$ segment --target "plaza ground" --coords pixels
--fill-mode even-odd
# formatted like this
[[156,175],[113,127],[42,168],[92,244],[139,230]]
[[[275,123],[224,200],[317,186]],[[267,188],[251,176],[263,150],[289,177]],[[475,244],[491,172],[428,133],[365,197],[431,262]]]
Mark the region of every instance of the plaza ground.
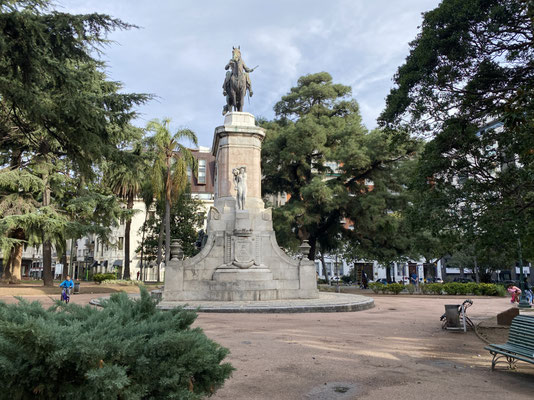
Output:
[[[440,296],[377,295],[367,291],[358,293],[373,296],[376,307],[366,311],[342,313],[274,314],[220,314],[200,313],[195,326],[201,327],[207,335],[232,351],[228,359],[236,369],[233,375],[212,399],[389,399],[502,399],[511,397],[516,400],[534,398],[534,366],[519,361],[517,371],[506,370],[503,364],[497,371],[490,371],[491,358],[482,341],[472,331],[465,334],[442,330],[439,318],[446,304],[460,303],[464,297]],[[510,307],[509,298],[474,297],[474,304],[469,310],[469,315],[477,322],[485,320]],[[494,343],[506,341],[507,329],[481,329],[481,333]],[[94,295],[88,285],[86,294],[82,284],[82,294],[73,296],[73,302],[86,304]],[[50,305],[53,301],[49,295],[35,294],[24,297]],[[4,287],[0,287],[0,301],[17,301],[7,294]],[[114,292],[122,287],[108,287]],[[126,287],[130,291],[136,291],[136,287]]]

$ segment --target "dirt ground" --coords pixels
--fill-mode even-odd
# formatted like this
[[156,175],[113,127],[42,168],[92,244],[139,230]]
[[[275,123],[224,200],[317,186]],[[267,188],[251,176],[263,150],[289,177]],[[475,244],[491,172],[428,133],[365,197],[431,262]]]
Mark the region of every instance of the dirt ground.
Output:
[[[509,396],[515,400],[534,399],[534,365],[519,362],[517,371],[508,371],[503,365],[494,372],[490,370],[491,358],[483,343],[473,332],[461,333],[442,330],[439,318],[446,304],[462,303],[460,297],[402,296],[375,295],[368,292],[362,293],[374,297],[376,307],[366,311],[342,313],[276,314],[220,314],[200,313],[195,326],[201,327],[210,338],[231,350],[228,360],[236,369],[233,375],[212,398],[219,400],[228,399],[309,399],[313,400],[332,399],[388,399],[502,399]],[[509,299],[503,298],[475,298],[474,304],[469,310],[470,317],[477,322],[485,320],[510,307]],[[507,329],[496,329],[483,329],[482,333],[492,342],[506,341]],[[86,304],[94,295],[87,293],[73,296],[72,301]],[[49,305],[53,301],[50,296],[28,296]],[[0,301],[14,302],[13,297],[3,295],[0,286]]]
[[[0,301],[3,297],[22,296],[30,296],[61,295],[61,288],[59,288],[59,281],[53,283],[56,285],[52,287],[45,287],[42,285],[42,281],[23,281],[19,284],[12,284],[0,283]],[[109,285],[97,284],[93,282],[88,282],[82,281],[80,284],[80,294],[95,294],[112,293],[120,291],[124,291],[128,293],[138,293],[139,291],[136,285]]]

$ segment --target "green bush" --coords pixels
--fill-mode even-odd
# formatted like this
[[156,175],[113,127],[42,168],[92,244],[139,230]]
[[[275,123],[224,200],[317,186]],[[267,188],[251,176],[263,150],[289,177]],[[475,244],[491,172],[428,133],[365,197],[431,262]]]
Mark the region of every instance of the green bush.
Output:
[[341,279],[343,283],[348,284],[352,282],[351,277],[348,275],[345,275],[341,276]]
[[403,285],[399,283],[391,283],[387,285],[387,290],[392,293],[396,295],[397,295],[404,290],[404,285]]
[[441,295],[443,290],[442,284],[438,283],[431,283],[426,285],[428,293],[429,293],[437,295]]
[[430,289],[429,284],[420,283],[419,286],[419,288],[422,294],[426,294],[430,293]]
[[470,282],[465,284],[467,293],[468,293],[476,295],[480,295],[481,294],[481,290],[480,285],[475,282]]
[[507,291],[504,286],[500,285],[495,285],[496,287],[496,296],[505,297],[507,295]]
[[380,282],[370,282],[368,285],[370,289],[372,289],[374,293],[379,293],[381,290],[382,292],[386,289],[384,288],[387,286]]
[[213,393],[230,376],[233,369],[229,363],[221,363],[229,351],[207,338],[200,328],[190,328],[196,317],[195,312],[178,309],[164,312],[156,309],[156,304],[145,288],[141,287],[141,299],[132,301],[125,293],[113,294],[101,310],[93,307],[58,303],[46,311],[39,302],[30,303],[22,299],[16,304],[7,304],[0,302],[0,375],[2,379],[2,392],[0,398],[21,399],[154,399],[170,398],[179,399],[201,399]]
[[116,280],[116,275],[112,273],[98,273],[93,275],[93,281],[97,283],[102,283],[103,281],[110,280]]
[[449,295],[456,295],[457,293],[459,283],[453,282],[449,282],[442,285],[442,287],[444,292]]
[[141,286],[145,284],[142,281],[130,280],[128,280],[108,279],[101,281],[101,284],[106,285],[115,284],[122,285]]
[[479,285],[481,294],[487,296],[497,296],[498,294],[497,284],[485,283],[480,283]]
[[406,286],[405,284],[405,288],[409,294],[413,294],[415,291],[415,285],[411,284],[407,284]]

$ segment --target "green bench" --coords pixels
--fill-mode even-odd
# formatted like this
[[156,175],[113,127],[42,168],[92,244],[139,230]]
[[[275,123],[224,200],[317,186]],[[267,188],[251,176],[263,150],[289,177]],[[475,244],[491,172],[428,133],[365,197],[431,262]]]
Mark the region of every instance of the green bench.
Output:
[[498,362],[507,362],[510,369],[515,369],[515,365],[518,360],[534,364],[534,316],[519,315],[513,319],[509,332],[508,341],[504,344],[491,344],[485,347],[493,355],[492,366],[493,371]]

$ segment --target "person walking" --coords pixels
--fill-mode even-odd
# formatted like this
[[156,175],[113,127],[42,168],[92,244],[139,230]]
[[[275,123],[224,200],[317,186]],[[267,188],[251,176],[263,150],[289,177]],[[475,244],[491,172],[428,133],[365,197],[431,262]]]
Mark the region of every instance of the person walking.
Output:
[[532,305],[533,298],[533,294],[531,285],[528,282],[527,277],[524,277],[524,286],[525,294],[530,305],[531,303]]

